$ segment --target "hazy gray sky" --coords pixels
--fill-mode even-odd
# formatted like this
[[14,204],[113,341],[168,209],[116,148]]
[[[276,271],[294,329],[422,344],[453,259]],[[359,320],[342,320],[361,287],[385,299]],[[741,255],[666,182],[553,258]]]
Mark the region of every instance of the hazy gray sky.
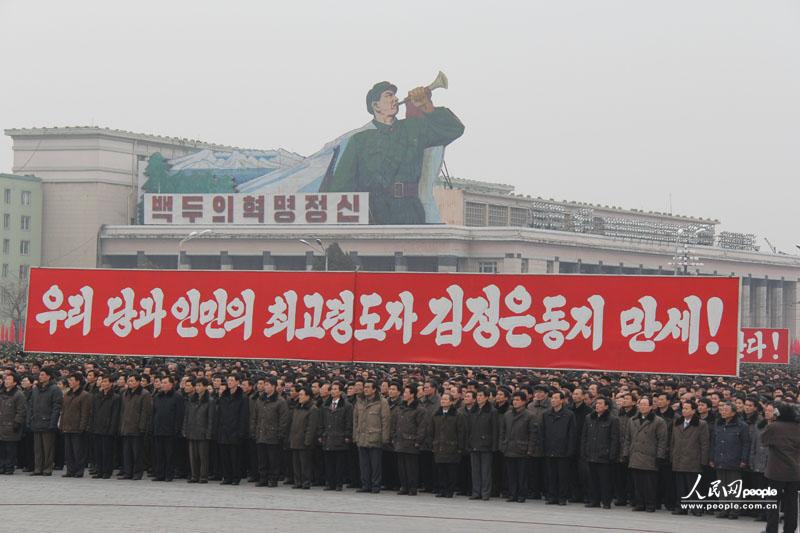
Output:
[[[186,137],[252,148],[283,148],[308,155],[344,131],[365,124],[364,93],[374,82],[388,78],[403,90],[430,82],[440,68],[449,75],[450,90],[436,92],[434,102],[450,107],[466,124],[466,134],[449,148],[446,159],[452,175],[513,184],[521,194],[665,211],[671,194],[675,213],[720,218],[725,229],[758,233],[792,254],[800,236],[800,4],[795,0],[697,0],[660,2],[620,0],[494,2],[374,1],[138,1],[134,2],[0,0],[0,128],[91,124],[148,133]],[[0,171],[10,171],[12,162],[10,138],[0,140]]]

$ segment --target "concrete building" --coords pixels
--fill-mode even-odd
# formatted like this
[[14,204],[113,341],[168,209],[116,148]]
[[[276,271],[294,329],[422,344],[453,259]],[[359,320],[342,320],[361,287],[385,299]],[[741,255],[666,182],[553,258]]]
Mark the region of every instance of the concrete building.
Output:
[[46,266],[69,266],[94,267],[97,263],[97,234],[102,225],[121,225],[135,223],[138,194],[138,178],[149,157],[158,151],[166,158],[184,156],[205,148],[231,150],[235,148],[201,141],[136,133],[99,127],[9,128],[4,133],[13,139],[13,174],[33,174],[41,178],[44,198],[43,221],[42,264]]
[[20,282],[25,283],[31,266],[40,266],[41,256],[43,199],[41,179],[33,176],[20,176],[9,174],[0,174],[0,191],[2,191],[2,200],[0,212],[2,216],[1,228],[2,236],[2,255],[0,259],[0,279],[4,284]]

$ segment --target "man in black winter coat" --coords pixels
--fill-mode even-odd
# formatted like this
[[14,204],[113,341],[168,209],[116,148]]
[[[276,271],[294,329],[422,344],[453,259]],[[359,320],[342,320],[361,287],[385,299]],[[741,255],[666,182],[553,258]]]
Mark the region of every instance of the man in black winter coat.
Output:
[[227,377],[227,387],[218,400],[215,417],[216,423],[216,441],[219,445],[223,478],[221,485],[239,485],[241,478],[241,443],[247,437],[249,430],[249,400],[239,386],[240,381],[238,375],[232,374]]
[[152,432],[154,439],[154,476],[153,481],[172,481],[174,477],[175,461],[175,446],[177,437],[181,432],[183,420],[184,402],[182,398],[174,389],[174,379],[170,376],[165,376],[160,381],[160,391],[153,397],[153,427]]
[[575,434],[576,428],[574,413],[565,406],[562,391],[555,391],[551,397],[551,403],[552,409],[546,413],[543,418],[542,430],[545,456],[547,458],[549,491],[548,504],[566,505],[570,486],[570,471],[571,463],[574,459],[577,439]]
[[56,442],[56,437],[58,429],[58,423],[61,412],[63,397],[61,390],[57,387],[47,371],[43,370],[39,372],[37,387],[33,390],[30,400],[30,408],[28,412],[29,426],[34,436],[34,470],[31,475],[40,475],[51,476],[54,467]]
[[620,430],[619,419],[611,414],[609,408],[609,400],[602,396],[596,399],[595,406],[595,412],[587,416],[583,425],[581,443],[581,456],[588,465],[590,478],[591,500],[586,507],[600,507],[601,503],[604,509],[610,509],[612,494],[613,465],[619,457],[620,445]]
[[337,381],[330,385],[331,400],[321,408],[322,418],[322,430],[321,441],[324,455],[326,486],[324,490],[342,490],[347,462],[347,451],[352,438],[353,412],[353,407],[343,396],[343,384]]
[[114,392],[110,376],[104,375],[98,381],[99,385],[97,391],[92,397],[92,410],[90,428],[94,450],[95,474],[91,477],[109,479],[113,473],[114,463],[114,440],[119,430],[121,402],[119,394]]
[[207,483],[210,465],[209,458],[209,447],[213,434],[215,405],[208,389],[209,384],[207,379],[203,377],[197,379],[194,383],[194,392],[189,398],[185,405],[184,413],[183,434],[187,442],[190,467],[191,473],[188,477],[187,483]]

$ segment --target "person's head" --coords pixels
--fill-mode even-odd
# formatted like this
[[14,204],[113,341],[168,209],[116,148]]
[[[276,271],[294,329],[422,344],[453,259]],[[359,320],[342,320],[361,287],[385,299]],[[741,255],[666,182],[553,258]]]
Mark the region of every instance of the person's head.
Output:
[[140,377],[138,374],[130,374],[127,379],[127,385],[129,389],[134,390],[139,387],[139,386],[141,382]]
[[660,393],[656,398],[656,404],[659,410],[666,410],[669,406],[669,396],[665,393]]
[[682,403],[681,410],[682,415],[685,419],[689,419],[693,417],[697,410],[697,404],[692,400],[687,400]]
[[512,405],[515,410],[519,410],[524,408],[526,403],[526,398],[524,393],[518,391],[512,394]]
[[311,400],[312,394],[310,388],[306,387],[301,387],[298,392],[298,400],[300,404],[305,404]]
[[698,413],[702,416],[707,414],[711,408],[711,401],[708,397],[704,397],[697,401],[697,409]]
[[551,396],[550,401],[551,401],[551,405],[556,411],[562,408],[564,401],[563,392],[559,390],[554,392]]
[[423,392],[426,397],[431,397],[435,395],[436,391],[436,386],[433,382],[428,381],[424,383],[423,388]]
[[479,406],[482,407],[485,405],[488,400],[488,397],[487,392],[485,388],[479,388],[476,393],[476,400]]
[[445,393],[441,395],[440,402],[440,406],[444,409],[448,409],[451,407],[452,403],[452,399],[449,393]]
[[643,396],[638,403],[638,407],[639,411],[643,416],[647,416],[650,414],[652,407],[652,399],[648,396]]
[[371,398],[375,395],[376,391],[376,385],[375,381],[371,380],[369,380],[364,383],[364,395],[367,397]]
[[403,387],[403,393],[402,400],[408,404],[410,404],[415,400],[416,396],[416,387],[411,385],[407,385]]
[[194,392],[194,380],[192,379],[187,379],[183,380],[183,391],[186,396],[191,396]]
[[720,415],[722,418],[727,420],[732,418],[735,414],[735,408],[732,402],[723,401],[718,405]]
[[604,396],[600,396],[596,398],[595,405],[595,410],[598,416],[602,415],[609,410],[608,399]]
[[745,404],[744,399],[738,397],[733,400],[736,412],[739,413],[743,413]]
[[233,373],[227,376],[226,383],[227,387],[231,392],[233,394],[239,386],[239,378],[237,374]]
[[196,380],[194,387],[196,393],[201,396],[206,393],[209,383],[208,378],[202,377]]
[[367,94],[366,101],[368,112],[374,116],[376,120],[381,121],[388,119],[391,120],[397,115],[399,101],[396,95],[397,87],[390,82],[384,81],[375,84]]
[[508,399],[507,393],[506,393],[505,389],[499,388],[498,388],[496,393],[495,400],[497,405],[502,405],[506,403]]
[[330,394],[334,399],[338,400],[342,395],[343,384],[339,381],[334,381],[330,386]]
[[10,390],[17,387],[18,380],[16,374],[12,372],[8,372],[4,377],[4,385],[6,389]]
[[104,375],[99,378],[99,389],[105,393],[111,390],[113,386],[112,378],[108,375]]
[[471,390],[466,390],[463,394],[463,401],[464,405],[468,408],[475,404],[475,392]]
[[534,400],[541,402],[541,401],[545,400],[547,396],[547,392],[544,389],[544,387],[536,387],[534,390]]
[[720,394],[717,392],[712,392],[709,396],[712,405],[712,409],[717,409],[721,398]]
[[576,407],[583,403],[584,399],[584,393],[583,389],[579,388],[575,388],[572,392],[572,398],[573,402]]
[[266,395],[271,396],[276,392],[277,386],[277,380],[273,377],[264,380],[263,385],[263,390]]
[[764,404],[764,417],[769,423],[775,419],[775,410],[774,403],[770,401]]
[[168,393],[172,391],[174,387],[174,378],[171,376],[166,376],[161,378],[160,383],[160,388],[161,392]]
[[330,397],[330,390],[331,386],[327,383],[320,384],[319,395],[322,399],[326,399]]
[[245,394],[249,394],[251,393],[253,389],[251,380],[247,378],[246,378],[241,381],[241,386],[242,390]]
[[392,400],[396,400],[400,395],[400,387],[397,383],[393,382],[389,384],[388,391],[388,395]]
[[797,413],[792,405],[788,404],[784,402],[774,402],[774,416],[777,421],[784,422],[797,423]]
[[45,385],[49,383],[51,378],[49,373],[43,370],[41,370],[38,375],[38,379],[39,383],[44,384],[46,384]]
[[758,402],[757,398],[748,397],[744,402],[744,408],[743,406],[744,413],[748,416],[750,416],[757,411],[757,402]]
[[626,393],[622,395],[621,404],[623,408],[628,409],[629,409],[634,406],[634,404],[633,395],[630,393]]

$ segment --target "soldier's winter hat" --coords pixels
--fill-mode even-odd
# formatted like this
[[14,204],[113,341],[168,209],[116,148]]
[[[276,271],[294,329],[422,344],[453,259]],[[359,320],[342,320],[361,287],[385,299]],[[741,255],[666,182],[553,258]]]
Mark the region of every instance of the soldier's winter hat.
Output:
[[375,84],[369,91],[366,96],[366,106],[369,114],[374,114],[372,106],[372,103],[380,100],[382,93],[388,90],[397,93],[397,86],[387,81],[382,81]]

